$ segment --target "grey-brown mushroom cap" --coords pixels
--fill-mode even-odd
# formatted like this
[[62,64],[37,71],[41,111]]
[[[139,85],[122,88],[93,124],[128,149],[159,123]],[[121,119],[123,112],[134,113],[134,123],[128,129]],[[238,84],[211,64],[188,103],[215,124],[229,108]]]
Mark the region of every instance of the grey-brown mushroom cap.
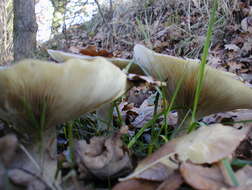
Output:
[[[136,45],[134,48],[134,58],[137,64],[139,64],[146,72],[159,80],[168,82],[166,88],[168,101],[171,98],[178,82],[184,76],[184,80],[180,88],[180,90],[176,98],[176,105],[187,110],[191,108],[193,104],[199,69],[199,64],[193,61],[157,53],[141,45]],[[242,82],[232,78],[233,75],[229,73],[217,70],[206,65],[205,71],[205,75],[199,101],[197,119],[210,114],[238,109],[248,109],[252,108],[252,89],[242,83]]]
[[127,77],[121,70],[103,58],[97,58],[89,61],[75,59],[69,60],[62,64],[57,64],[50,62],[27,59],[0,71],[0,118],[7,121],[14,123],[17,131],[22,132],[29,132],[34,127],[34,120],[38,125],[42,118],[40,117],[45,117],[45,127],[53,126],[73,119],[87,112],[91,111],[105,103],[113,100],[122,95],[127,90]]
[[[70,53],[57,50],[48,49],[47,51],[50,56],[56,61],[60,62],[64,62],[70,59],[76,59],[87,60],[91,60],[95,59],[100,56],[90,56],[78,54]],[[120,58],[107,58],[103,57],[121,69],[123,69],[127,67],[131,62],[132,60]],[[144,73],[141,68],[137,65],[136,64],[132,64],[129,69],[129,72],[132,73],[137,74],[144,75]]]

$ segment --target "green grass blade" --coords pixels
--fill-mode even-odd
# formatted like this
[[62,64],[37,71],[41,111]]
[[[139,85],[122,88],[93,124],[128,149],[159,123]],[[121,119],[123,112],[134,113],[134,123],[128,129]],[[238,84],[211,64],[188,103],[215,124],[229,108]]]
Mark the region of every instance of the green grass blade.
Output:
[[230,164],[230,163],[226,158],[221,161],[225,168],[227,172],[227,173],[229,176],[234,186],[239,186],[239,183]]
[[[218,5],[218,4],[217,0],[214,0],[214,4],[212,9],[209,23],[208,28],[206,40],[204,44],[203,54],[201,60],[201,62],[199,70],[197,84],[194,101],[192,112],[192,119],[191,123],[194,123],[196,119],[197,106],[198,106],[199,101],[200,97],[200,93],[202,88],[204,78],[205,68],[206,63],[211,40],[212,38],[213,28],[216,18],[216,13]],[[194,131],[194,125],[190,125],[188,132],[191,132],[193,129]]]
[[154,124],[158,118],[164,114],[164,111],[156,115],[141,128],[136,135],[132,138],[128,144],[128,148],[131,148],[137,141],[140,136],[144,133],[145,129],[146,129]]
[[236,159],[232,161],[231,164],[232,165],[240,167],[244,167],[244,166],[248,165],[252,166],[252,161],[248,160],[244,160]]

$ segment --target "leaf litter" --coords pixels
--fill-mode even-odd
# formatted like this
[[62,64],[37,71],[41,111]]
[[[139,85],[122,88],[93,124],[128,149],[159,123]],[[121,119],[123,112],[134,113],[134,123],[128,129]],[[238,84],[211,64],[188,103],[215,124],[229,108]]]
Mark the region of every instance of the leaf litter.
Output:
[[[230,155],[237,156],[241,158],[251,160],[252,156],[243,152],[251,152],[252,147],[251,140],[251,132],[246,139],[243,134],[234,136],[227,141],[223,140],[227,137],[225,132],[216,135],[220,141],[209,142],[210,140],[202,134],[202,141],[208,139],[208,145],[203,142],[197,144],[195,149],[205,150],[210,149],[211,154],[201,153],[200,159],[196,153],[196,163],[203,158],[207,158],[208,165],[204,163],[200,165],[186,159],[192,155],[194,158],[193,144],[191,150],[186,150],[189,141],[192,145],[197,136],[190,137],[185,137],[185,145],[177,149],[176,148],[177,141],[171,141],[155,152],[140,163],[140,169],[146,170],[145,165],[150,166],[151,170],[145,173],[140,173],[135,179],[131,179],[120,183],[113,189],[179,189],[181,183],[186,183],[197,189],[211,189],[220,188],[230,190],[246,190],[251,189],[250,182],[251,177],[249,165],[236,171],[237,178],[241,186],[237,187],[230,187],[225,180],[217,163],[222,157]],[[252,49],[251,22],[251,6],[248,2],[242,1],[238,1],[236,8],[231,10],[233,15],[237,14],[236,19],[228,24],[220,30],[216,29],[216,37],[210,52],[208,64],[213,67],[224,71],[228,71],[236,74],[243,78],[245,84],[251,87],[252,81],[251,73],[252,69],[251,64],[252,59],[251,54]],[[204,16],[200,16],[201,6],[198,1],[193,1],[194,6],[191,15],[182,14],[175,18],[170,11],[163,12],[160,6],[152,11],[156,14],[160,11],[163,15],[160,22],[165,21],[164,25],[153,24],[154,28],[151,32],[151,40],[153,44],[153,49],[157,52],[173,55],[195,57],[199,56],[204,33],[203,27],[199,25]],[[78,145],[76,149],[79,154],[77,157],[78,167],[80,171],[80,176],[86,176],[85,172],[89,172],[99,178],[105,178],[106,171],[109,176],[117,176],[117,172],[123,167],[117,161],[124,158],[128,150],[121,149],[122,145],[120,139],[113,136],[108,136],[96,137],[88,143],[83,141]],[[121,36],[113,43],[104,43],[110,40],[104,28],[91,39],[83,30],[73,29],[70,37],[72,45],[69,49],[70,52],[77,53],[81,52],[85,55],[96,56],[132,58],[132,45],[126,45],[125,40],[131,43],[130,39],[134,40],[132,44],[137,41],[142,41],[129,36],[132,32],[127,35]],[[123,119],[128,121],[129,131],[137,132],[138,128],[142,128],[153,116],[155,107],[153,99],[155,99],[156,92],[153,88],[144,86],[139,86],[130,90],[128,97],[121,102],[119,106]],[[215,114],[201,119],[205,124],[220,123],[232,125],[237,128],[244,127],[244,124],[234,122],[251,119],[251,113],[247,110],[241,110],[237,111]],[[168,114],[168,122],[170,126],[175,126],[177,122],[177,113]],[[181,20],[181,22],[170,25],[169,20],[164,19],[168,17]],[[185,32],[185,26],[190,25],[191,31],[198,34],[194,36],[190,36],[190,32]],[[179,150],[183,150],[182,156],[172,153]],[[158,113],[163,109],[159,102],[157,111]],[[162,157],[166,157],[157,164],[152,162],[154,162]],[[227,145],[229,141],[231,146],[218,147],[219,144]],[[239,152],[239,150],[246,141],[246,147]],[[179,8],[178,13],[184,12],[184,10]],[[234,152],[235,148],[241,143],[240,147]],[[218,151],[211,151],[214,146]],[[164,118],[156,122],[160,124]],[[130,161],[130,153],[126,158]],[[86,155],[86,158],[81,157],[80,155]],[[111,150],[114,145],[116,150]],[[99,160],[93,163],[93,159]],[[119,186],[126,183],[126,186]],[[81,40],[77,39],[81,35]],[[116,112],[113,117],[117,117]],[[84,163],[85,158],[88,162]],[[125,16],[131,18],[128,14]],[[205,145],[210,147],[204,148]],[[130,166],[126,164],[126,168]]]

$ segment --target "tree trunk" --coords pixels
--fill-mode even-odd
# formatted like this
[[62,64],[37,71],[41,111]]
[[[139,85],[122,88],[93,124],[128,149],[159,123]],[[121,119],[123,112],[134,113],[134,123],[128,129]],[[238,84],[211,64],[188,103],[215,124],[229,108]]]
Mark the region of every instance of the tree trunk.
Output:
[[35,4],[34,0],[13,0],[14,5],[14,34],[13,38],[14,42],[14,57],[15,61],[18,61],[22,59],[27,58],[33,57],[34,52],[36,49],[36,36],[38,28],[36,21],[35,10]]
[[7,41],[7,30],[6,32],[7,28],[7,12],[6,7],[7,3],[6,0],[1,0],[0,3],[0,13],[1,11],[0,20],[0,26],[1,24],[0,31],[0,64],[4,62],[6,57]]

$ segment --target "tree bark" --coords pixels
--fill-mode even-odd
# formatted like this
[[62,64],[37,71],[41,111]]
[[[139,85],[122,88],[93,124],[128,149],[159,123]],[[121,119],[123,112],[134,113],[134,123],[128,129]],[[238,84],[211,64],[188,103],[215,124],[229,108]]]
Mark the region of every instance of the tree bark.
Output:
[[6,8],[7,4],[6,0],[1,0],[0,3],[0,13],[1,11],[0,19],[0,23],[1,27],[0,28],[0,64],[4,62],[6,57],[7,41],[7,12]]
[[35,1],[33,0],[13,0],[14,12],[14,34],[13,38],[14,42],[14,58],[16,62],[25,58],[32,58],[36,49],[36,36],[38,28],[36,21],[35,8]]

